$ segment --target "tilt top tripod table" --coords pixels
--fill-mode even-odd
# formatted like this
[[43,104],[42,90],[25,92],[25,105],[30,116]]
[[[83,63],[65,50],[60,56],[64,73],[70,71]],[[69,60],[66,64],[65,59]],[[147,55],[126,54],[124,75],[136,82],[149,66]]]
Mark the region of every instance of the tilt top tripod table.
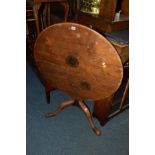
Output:
[[39,34],[35,44],[34,51],[34,55],[37,67],[46,86],[50,88],[55,88],[60,90],[70,95],[73,99],[63,102],[58,108],[55,112],[49,112],[44,115],[47,117],[51,117],[56,115],[63,109],[71,105],[79,105],[84,112],[92,129],[97,135],[101,134],[100,130],[96,128],[93,122],[91,114],[89,109],[83,100],[92,100],[94,101],[101,100],[112,95],[116,92],[120,85],[122,80],[123,74],[123,70],[121,60],[118,54],[115,49],[110,43],[110,42],[101,35],[95,31],[85,26],[79,24],[73,23],[60,23],[50,26],[45,29]]

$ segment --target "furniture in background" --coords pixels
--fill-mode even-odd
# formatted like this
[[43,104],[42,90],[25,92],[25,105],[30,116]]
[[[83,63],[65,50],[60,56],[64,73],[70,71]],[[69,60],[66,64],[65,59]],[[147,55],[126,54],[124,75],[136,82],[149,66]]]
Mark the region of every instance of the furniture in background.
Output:
[[[98,33],[91,29],[85,26],[79,24],[73,23],[60,23],[49,27],[40,33],[37,39],[35,44],[34,51],[35,61],[39,71],[45,84],[50,88],[55,88],[63,91],[71,96],[72,98],[71,100],[65,101],[61,104],[55,112],[49,112],[44,115],[47,117],[52,117],[56,115],[63,109],[71,105],[77,105],[81,107],[86,116],[91,127],[95,134],[99,136],[101,134],[100,130],[96,128],[93,122],[90,111],[84,101],[88,99],[98,103],[98,102],[103,104],[102,100],[111,97],[117,90],[121,84],[123,76],[123,69],[121,60],[116,50],[107,39]],[[110,107],[112,102],[107,102],[106,106]],[[110,110],[105,109],[104,108],[106,116]]]
[[35,41],[37,37],[40,32],[39,24],[38,15],[38,10],[40,6],[37,4],[33,3],[33,1],[30,1],[26,3],[26,46],[27,50],[26,51],[26,55],[27,59],[28,59],[32,62],[34,61],[33,56],[33,50]]
[[[129,12],[129,0],[101,0],[100,5],[100,9],[99,16],[100,16],[104,19],[115,22],[115,21],[119,22],[121,21],[128,20]],[[116,16],[119,15],[115,13],[120,13],[120,15],[118,19]]]
[[63,5],[64,9],[64,22],[66,22],[68,17],[69,7],[68,1],[66,0],[34,0],[34,3],[41,3],[41,5],[38,11],[39,23],[41,31],[42,30],[47,27],[51,25],[52,23],[52,16],[51,7],[52,3],[59,3]]
[[63,19],[61,22],[63,21],[65,22],[67,21],[69,8],[68,1],[66,0],[30,0],[26,2],[26,41],[27,51],[26,55],[30,62],[34,65],[35,65],[34,62],[33,50],[35,41],[38,35],[42,30],[48,26],[53,24],[52,21],[52,15],[53,13],[51,9],[51,6],[56,4],[60,4],[63,6],[64,10]]
[[[98,29],[103,31],[101,32],[110,32],[128,28],[129,26],[129,0],[87,0],[83,0],[77,1],[79,0],[73,0],[75,5],[73,5],[72,10],[74,10],[76,20],[78,23],[93,27],[93,28]],[[93,5],[97,4],[98,5],[98,9],[100,11],[96,11],[97,9],[94,9],[95,6]],[[91,4],[92,2],[92,6]]]

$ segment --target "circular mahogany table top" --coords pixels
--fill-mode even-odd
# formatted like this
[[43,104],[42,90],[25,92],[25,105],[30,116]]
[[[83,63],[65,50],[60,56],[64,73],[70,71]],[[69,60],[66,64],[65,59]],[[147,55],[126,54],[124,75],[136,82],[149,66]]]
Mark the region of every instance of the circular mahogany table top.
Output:
[[43,78],[51,87],[56,88],[65,92],[76,99],[87,99],[98,100],[103,99],[110,96],[117,90],[121,83],[123,75],[123,70],[121,60],[117,52],[113,46],[101,35],[95,31],[85,26],[79,24],[73,23],[60,23],[51,26],[43,30],[39,35],[36,41],[34,49],[34,55],[37,66]]

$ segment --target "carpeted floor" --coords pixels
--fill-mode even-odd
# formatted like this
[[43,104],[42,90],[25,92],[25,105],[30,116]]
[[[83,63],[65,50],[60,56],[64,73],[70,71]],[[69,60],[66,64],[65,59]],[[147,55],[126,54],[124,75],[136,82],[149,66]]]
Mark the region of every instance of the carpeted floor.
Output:
[[[46,102],[44,88],[35,74],[29,65],[27,65],[27,114],[26,118],[27,126],[27,155],[128,155],[129,149],[129,111],[127,110],[112,119],[103,127],[100,126],[98,120],[94,119],[96,126],[101,129],[102,133],[100,137],[96,136],[92,131],[83,113],[79,108],[75,107],[69,107],[63,110],[58,116],[51,118],[45,118],[43,114],[49,111],[54,111],[60,102],[70,97],[59,91],[54,91],[51,95],[52,104],[48,105]],[[92,111],[93,103],[87,102]]]

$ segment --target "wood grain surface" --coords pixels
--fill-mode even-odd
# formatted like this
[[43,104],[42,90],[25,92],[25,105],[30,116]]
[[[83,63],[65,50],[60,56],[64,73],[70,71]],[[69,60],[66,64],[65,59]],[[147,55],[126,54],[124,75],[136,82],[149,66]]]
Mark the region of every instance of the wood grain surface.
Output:
[[79,24],[73,23],[60,23],[51,26],[42,31],[39,35],[36,41],[34,49],[34,55],[36,63],[41,74],[45,81],[52,87],[56,88],[65,92],[76,99],[87,99],[98,100],[103,99],[110,96],[118,89],[120,85],[122,80],[123,74],[122,64],[119,55],[115,49],[108,40],[95,31],[85,26]]

